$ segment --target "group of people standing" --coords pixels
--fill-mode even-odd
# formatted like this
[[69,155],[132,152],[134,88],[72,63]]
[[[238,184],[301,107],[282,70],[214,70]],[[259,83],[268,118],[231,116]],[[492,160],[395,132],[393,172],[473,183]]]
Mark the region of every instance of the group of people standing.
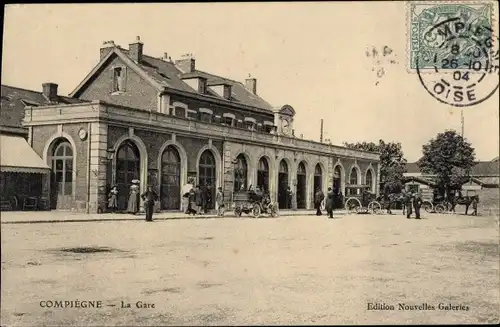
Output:
[[[131,182],[127,204],[127,208],[126,212],[135,215],[139,212],[139,208],[140,198],[142,198],[144,202],[145,216],[146,214],[145,220],[149,222],[153,221],[152,217],[154,212],[155,203],[159,200],[159,196],[154,190],[153,186],[149,185],[144,193],[140,194],[140,181],[134,178]],[[118,208],[118,188],[115,184],[111,189],[108,195],[108,206],[112,213],[116,213]]]
[[[329,218],[333,218],[333,212],[335,205],[336,196],[334,192],[331,187],[329,187],[327,192],[325,204],[325,208],[327,212]],[[316,209],[316,213],[317,217],[322,215],[321,208],[322,201],[325,200],[325,196],[323,192],[320,188],[317,188],[314,199],[314,204]]]
[[[211,184],[203,185],[201,187],[198,185],[194,185],[194,180],[190,179],[187,184],[183,186],[182,191],[182,205],[184,212],[189,215],[196,215],[207,214],[212,206],[214,200],[212,197],[212,188]],[[218,187],[215,197],[215,207],[218,216],[223,216],[223,207],[224,209],[222,187]]]

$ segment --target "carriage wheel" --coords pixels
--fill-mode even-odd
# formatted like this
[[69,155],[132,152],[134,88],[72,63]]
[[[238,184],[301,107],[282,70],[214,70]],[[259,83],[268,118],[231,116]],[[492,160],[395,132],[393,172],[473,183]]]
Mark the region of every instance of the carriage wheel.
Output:
[[422,206],[427,213],[429,213],[433,212],[433,208],[434,210],[432,203],[429,201],[423,201],[422,204]]
[[446,211],[446,207],[442,204],[439,204],[435,206],[435,211],[440,214],[444,213]]
[[377,214],[382,213],[382,208],[381,204],[377,201],[373,201],[368,204],[368,211],[369,211],[374,214]]
[[237,206],[234,209],[235,216],[237,217],[241,217],[242,211],[241,207]]
[[254,217],[257,218],[259,217],[261,213],[261,209],[259,204],[254,204],[252,211]]
[[348,198],[345,203],[345,208],[348,212],[349,213],[356,213],[360,210],[361,206],[361,202],[356,198]]

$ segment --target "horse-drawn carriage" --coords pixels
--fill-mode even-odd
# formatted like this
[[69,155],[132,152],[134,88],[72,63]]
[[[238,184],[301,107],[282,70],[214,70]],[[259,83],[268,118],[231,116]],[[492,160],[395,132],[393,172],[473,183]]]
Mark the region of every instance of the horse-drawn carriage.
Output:
[[449,198],[441,196],[436,197],[434,200],[435,204],[434,205],[434,212],[439,213],[454,213],[456,205],[463,205],[466,207],[465,214],[468,215],[468,210],[474,199],[478,202],[479,198],[475,190],[466,190],[466,195],[464,196],[461,191],[457,191],[457,194]]
[[270,200],[269,196],[265,195],[259,195],[252,191],[242,191],[233,193],[233,206],[236,217],[240,217],[243,213],[248,214],[252,214],[256,219],[262,214],[267,214],[273,217],[278,216],[278,205]]
[[346,186],[346,190],[347,198],[345,202],[345,209],[350,213],[372,213],[376,214],[382,212],[382,207],[380,203],[376,200],[376,194],[369,192],[370,186],[368,185],[352,185],[350,186]]

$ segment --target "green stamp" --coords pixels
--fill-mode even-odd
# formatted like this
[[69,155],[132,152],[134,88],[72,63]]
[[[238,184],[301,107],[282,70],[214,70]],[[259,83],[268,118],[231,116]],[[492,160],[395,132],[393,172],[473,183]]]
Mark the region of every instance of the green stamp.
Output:
[[408,46],[409,50],[408,58],[409,70],[435,70],[437,64],[441,70],[470,69],[471,58],[485,66],[490,54],[482,52],[479,44],[492,36],[493,32],[493,26],[494,3],[481,1],[455,2],[413,2],[409,3],[408,32],[409,42]]

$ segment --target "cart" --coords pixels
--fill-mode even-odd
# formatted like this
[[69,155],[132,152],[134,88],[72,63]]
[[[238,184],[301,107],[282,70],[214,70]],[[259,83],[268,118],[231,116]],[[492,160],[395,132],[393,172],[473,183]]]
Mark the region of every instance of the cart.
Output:
[[256,219],[262,214],[268,214],[272,217],[278,216],[278,208],[277,204],[270,201],[269,196],[263,196],[263,198],[257,196],[254,192],[250,191],[242,191],[233,193],[233,204],[234,212],[236,217],[241,217],[242,213],[248,214],[252,214]]
[[380,203],[376,199],[376,194],[369,192],[370,186],[368,185],[347,185],[346,188],[346,193],[352,195],[348,195],[345,204],[345,209],[350,213],[365,214],[369,213],[376,214],[382,213],[382,207]]

